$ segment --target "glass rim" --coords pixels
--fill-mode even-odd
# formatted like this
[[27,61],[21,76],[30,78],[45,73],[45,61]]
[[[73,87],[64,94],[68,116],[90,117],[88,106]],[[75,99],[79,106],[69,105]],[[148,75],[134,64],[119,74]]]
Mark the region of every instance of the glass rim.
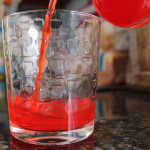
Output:
[[36,10],[30,10],[26,11],[16,12],[5,16],[5,18],[4,16],[2,20],[4,20],[11,17],[12,16],[19,14],[28,13],[36,12],[39,11],[37,12],[48,11],[54,11],[67,12],[74,13],[80,15],[86,16],[90,16],[95,19],[97,19],[100,23],[101,21],[102,20],[98,17],[94,15],[83,12],[70,10],[57,9],[53,10],[55,9],[38,9]]

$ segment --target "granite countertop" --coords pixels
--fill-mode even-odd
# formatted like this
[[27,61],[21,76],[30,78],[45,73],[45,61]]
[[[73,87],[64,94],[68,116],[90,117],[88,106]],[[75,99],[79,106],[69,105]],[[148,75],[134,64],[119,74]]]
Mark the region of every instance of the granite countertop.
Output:
[[150,94],[142,93],[137,93],[125,90],[114,90],[112,91],[102,91],[97,93],[96,117],[95,118],[95,129],[93,134],[87,139],[83,141],[69,145],[63,146],[49,146],[51,147],[43,146],[33,145],[21,142],[10,136],[8,117],[6,99],[0,99],[0,150],[145,150],[150,149]]

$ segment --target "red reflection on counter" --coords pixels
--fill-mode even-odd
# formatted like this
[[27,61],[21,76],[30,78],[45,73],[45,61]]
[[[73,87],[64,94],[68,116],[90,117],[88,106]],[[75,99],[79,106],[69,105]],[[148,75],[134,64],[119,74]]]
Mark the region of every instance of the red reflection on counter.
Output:
[[82,149],[90,150],[94,150],[94,146],[93,135],[91,135],[91,136],[84,140],[76,143],[66,145],[58,146],[51,146],[37,145],[26,143],[19,140],[18,140],[12,136],[11,138],[10,145],[10,150],[84,150]]

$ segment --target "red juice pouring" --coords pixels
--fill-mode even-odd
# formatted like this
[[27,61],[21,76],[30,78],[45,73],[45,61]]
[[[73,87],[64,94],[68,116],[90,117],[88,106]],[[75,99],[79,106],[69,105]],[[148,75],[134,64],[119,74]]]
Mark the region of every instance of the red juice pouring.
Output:
[[[39,102],[40,94],[41,81],[42,77],[43,70],[46,64],[46,57],[45,59],[46,50],[49,44],[49,39],[51,35],[51,27],[49,26],[49,22],[52,18],[53,14],[54,13],[49,11],[46,15],[45,20],[45,21],[42,31],[42,36],[40,50],[40,56],[38,61],[39,71],[39,75],[38,73],[37,78],[35,82],[35,91],[33,97],[34,101]],[[54,11],[57,1],[57,0],[50,0],[49,4],[48,9],[53,9]]]
[[[87,124],[88,126],[92,126],[92,130],[90,127],[90,132],[84,133],[86,137],[92,133],[93,129],[93,122],[95,115],[95,93],[91,94],[91,99],[89,96],[82,98],[75,97],[71,99],[67,98],[62,102],[59,100],[53,100],[50,102],[40,103],[40,98],[41,82],[43,70],[46,65],[46,56],[45,58],[47,48],[49,44],[49,39],[51,35],[51,28],[48,22],[52,19],[53,11],[49,11],[46,15],[44,25],[42,29],[42,36],[40,48],[40,53],[39,58],[37,62],[39,68],[39,72],[36,78],[35,83],[35,88],[34,92],[32,96],[27,96],[26,92],[24,91],[21,92],[20,96],[15,96],[15,100],[11,101],[11,97],[8,93],[8,99],[10,123],[12,127],[16,128],[17,127],[21,128],[22,130],[26,130],[35,132],[58,132],[71,131],[84,128]],[[85,55],[81,60],[87,61],[85,65],[89,65],[89,61],[91,64],[92,57],[89,55]],[[83,85],[87,89],[92,87],[96,88],[95,79],[92,84],[88,83],[88,82]],[[75,79],[67,81],[67,84],[75,81],[75,88],[78,88],[77,85],[80,81],[80,79],[76,78]],[[49,9],[55,9],[55,7],[57,0],[53,1],[50,1],[49,5]],[[70,45],[76,43],[77,40],[71,39],[69,42]],[[98,59],[96,54],[93,58],[95,58],[95,64]],[[86,78],[89,78],[89,75],[85,75]],[[78,134],[74,137],[81,137]],[[79,23],[75,20],[75,24]],[[72,132],[70,136],[74,136]],[[91,70],[87,69],[86,72]],[[88,47],[90,45],[87,45],[86,48]],[[85,139],[84,135],[82,138]],[[74,20],[69,20],[71,21],[73,22]],[[16,133],[12,134],[15,135]],[[90,93],[90,91],[87,92]]]

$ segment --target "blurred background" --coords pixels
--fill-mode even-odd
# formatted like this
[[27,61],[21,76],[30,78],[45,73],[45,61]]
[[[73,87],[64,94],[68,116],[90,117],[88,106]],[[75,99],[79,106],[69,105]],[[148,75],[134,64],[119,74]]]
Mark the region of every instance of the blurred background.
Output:
[[[109,23],[102,18],[101,30],[100,51],[99,56],[100,60],[99,64],[98,81],[98,89],[101,90],[116,88],[124,87],[128,87],[134,89],[134,90],[147,91],[149,92],[150,82],[150,64],[149,66],[150,60],[150,54],[148,51],[150,48],[150,26],[149,24],[143,27],[135,29],[120,28]],[[39,9],[47,9],[49,1],[50,0],[2,0],[0,2],[0,92],[3,93],[1,97],[5,94],[5,78],[4,71],[5,73],[4,64],[3,52],[2,39],[2,18],[6,15],[17,12],[22,11],[32,10]],[[97,13],[93,5],[91,0],[58,0],[56,7],[56,9],[60,9],[73,10],[80,11],[96,15],[96,16],[100,17]]]

